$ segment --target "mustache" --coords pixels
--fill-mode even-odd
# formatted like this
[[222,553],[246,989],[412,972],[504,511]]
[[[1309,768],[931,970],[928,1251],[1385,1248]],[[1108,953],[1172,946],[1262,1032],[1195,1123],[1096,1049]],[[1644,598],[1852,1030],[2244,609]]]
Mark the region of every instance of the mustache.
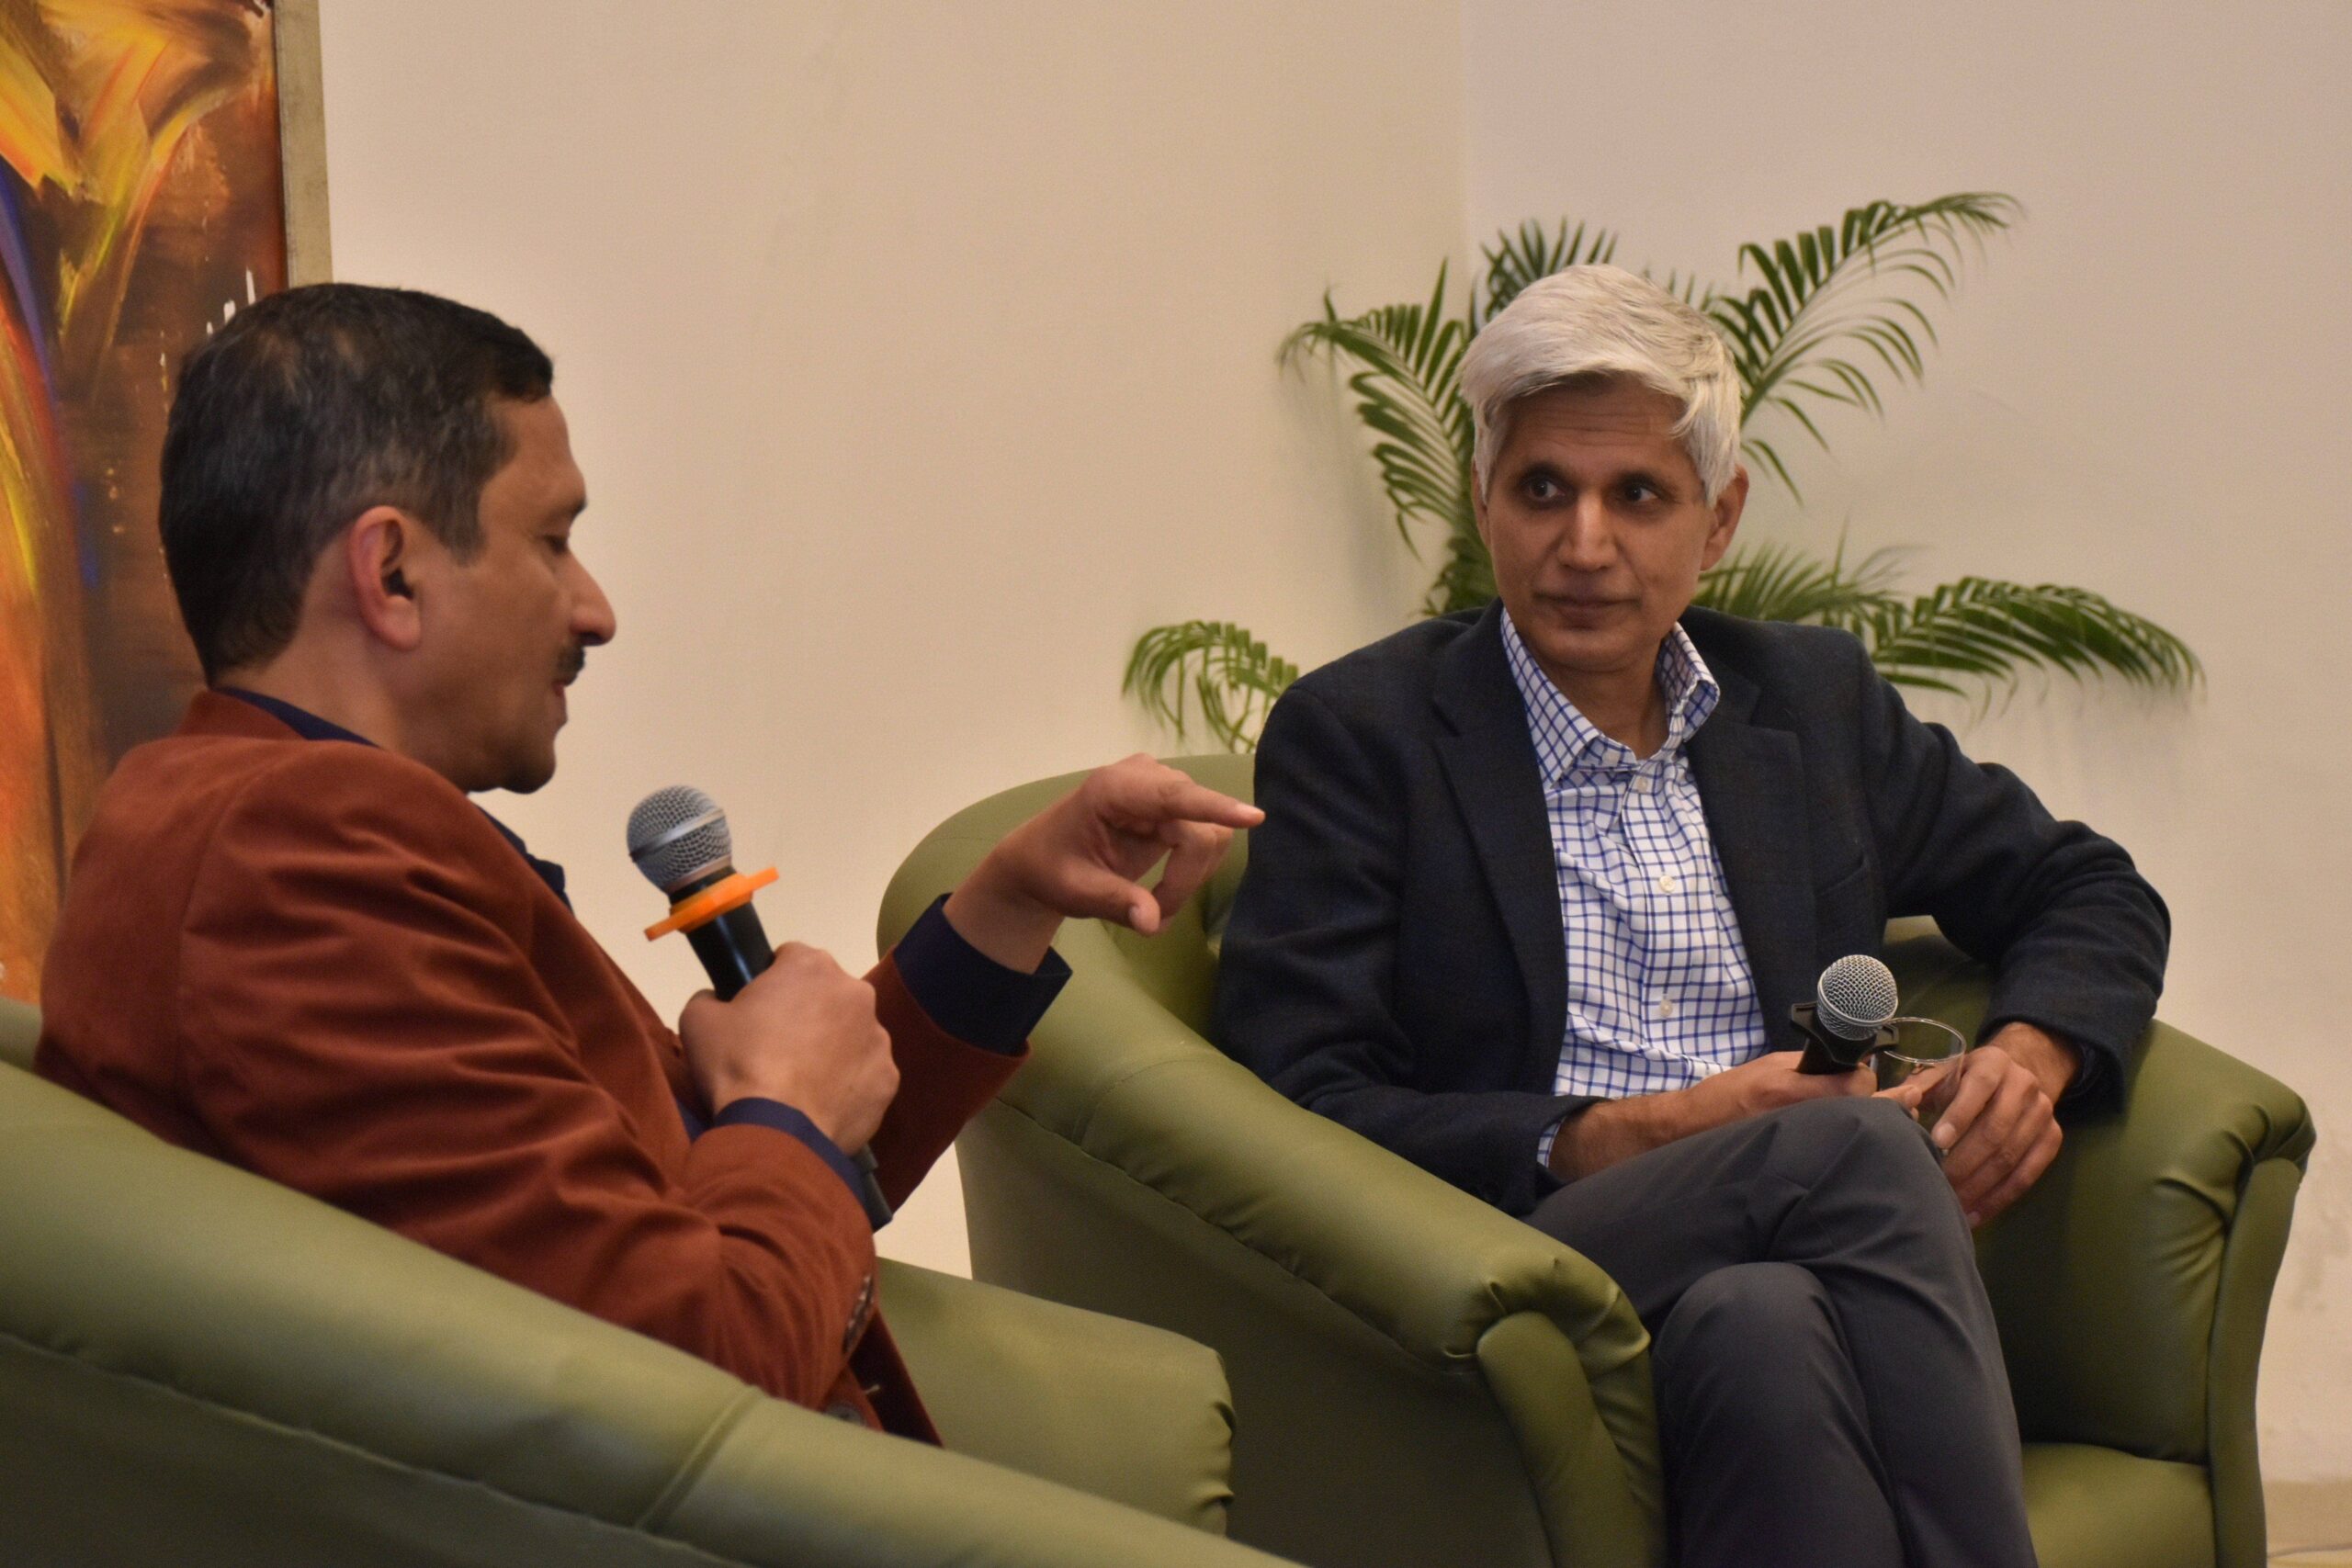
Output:
[[577,679],[583,668],[586,656],[586,645],[576,641],[568,649],[559,663],[559,679],[562,683],[569,684]]

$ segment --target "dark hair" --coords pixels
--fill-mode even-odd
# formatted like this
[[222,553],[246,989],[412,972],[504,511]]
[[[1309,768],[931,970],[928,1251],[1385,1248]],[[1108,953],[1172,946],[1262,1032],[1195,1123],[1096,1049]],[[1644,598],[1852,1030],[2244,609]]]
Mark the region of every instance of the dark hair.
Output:
[[329,283],[281,291],[244,310],[186,358],[168,421],[161,469],[160,532],[170,581],[206,677],[273,656],[291,639],[315,560],[354,518],[373,505],[396,505],[413,513],[460,559],[481,547],[478,504],[483,485],[513,455],[492,400],[538,401],[551,393],[552,362],[527,335],[492,315],[424,292]]

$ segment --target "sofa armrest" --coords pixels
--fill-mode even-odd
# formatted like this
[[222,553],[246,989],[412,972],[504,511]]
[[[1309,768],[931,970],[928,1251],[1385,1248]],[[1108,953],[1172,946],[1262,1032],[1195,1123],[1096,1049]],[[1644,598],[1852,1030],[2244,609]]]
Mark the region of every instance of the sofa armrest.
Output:
[[[1096,1218],[1146,1192],[1329,1303],[1362,1334],[1434,1377],[1484,1389],[1514,1432],[1555,1559],[1655,1560],[1662,1551],[1660,1494],[1645,1330],[1614,1282],[1587,1259],[1331,1122],[1297,1107],[1201,1038],[1216,965],[1203,912],[1227,902],[1246,854],[1246,836],[1214,884],[1154,940],[1072,920],[1056,942],[1074,977],[1035,1034],[1035,1055],[965,1140],[967,1174],[984,1158],[1003,1182],[1044,1179],[1044,1166],[1083,1168]],[[1254,1289],[1230,1274],[1217,1304],[1143,1303],[1106,1280],[1107,1265],[1031,1226],[1037,1204],[1014,1201],[1010,1188],[983,1199],[967,1192],[977,1264],[990,1255],[1020,1288],[1164,1322],[1237,1355]],[[952,886],[1012,828],[1076,783],[1075,774],[1026,785],[971,807],[928,835],[892,879],[876,928],[886,951],[937,894]],[[1246,792],[1248,758],[1171,759],[1211,787]],[[1178,1291],[1227,1267],[1204,1257],[1191,1274],[1170,1253],[1148,1253],[1157,1290]],[[1271,1415],[1244,1403],[1238,1416],[1245,1445]],[[1332,1324],[1323,1329],[1327,1347],[1350,1337]],[[1268,1369],[1288,1389],[1298,1380]]]
[[1202,1529],[1223,1534],[1230,1496],[1232,1407],[1226,1378],[1216,1353],[1177,1334],[892,1260],[883,1262],[880,1298],[890,1329],[947,1448]]
[[1196,1035],[1114,961],[1109,935],[1091,923],[1069,931],[1062,945],[1076,976],[1038,1032],[1036,1056],[1002,1095],[1002,1108],[1068,1145],[1097,1169],[1154,1195],[1306,1287],[1430,1373],[1486,1387],[1517,1437],[1543,1529],[1560,1561],[1580,1560],[1601,1540],[1623,1561],[1654,1561],[1660,1553],[1661,1494],[1645,1331],[1616,1283],[1583,1257],[1331,1122],[1297,1107]]
[[[2254,1368],[2297,1181],[2315,1138],[2305,1103],[2278,1080],[2159,1021],[2127,1066],[2124,1111],[2071,1122],[2060,1157],[2029,1195],[1979,1235],[1979,1259],[1998,1316],[2022,1427],[2029,1439],[2098,1444],[2156,1459],[2203,1462],[2240,1439],[2251,1444]],[[1927,930],[1907,923],[1890,931],[1889,960],[1902,982],[1906,1005],[1972,1033],[1984,1016],[1988,974]]]
[[[1215,1048],[1145,984],[1208,948],[1197,899],[1157,939],[1140,939],[1089,919],[1067,922],[1056,944],[1074,976],[1038,1029],[1035,1055],[1001,1094],[1002,1102],[1275,1260],[1419,1359],[1460,1369],[1476,1359],[1479,1337],[1502,1316],[1525,1310],[1551,1317],[1580,1348],[1593,1373],[1602,1376],[1643,1357],[1647,1338],[1613,1281],[1585,1258],[1333,1122],[1299,1108]],[[927,837],[892,879],[878,921],[878,944],[886,951],[940,892],[953,886],[1011,827],[1068,789],[1080,774],[1011,790],[962,813]],[[1178,765],[1227,788],[1230,759],[1179,759]]]

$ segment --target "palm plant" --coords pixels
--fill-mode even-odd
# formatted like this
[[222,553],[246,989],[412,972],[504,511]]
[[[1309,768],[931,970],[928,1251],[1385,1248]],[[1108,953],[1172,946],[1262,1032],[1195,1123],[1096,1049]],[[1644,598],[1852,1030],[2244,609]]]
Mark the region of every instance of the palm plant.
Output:
[[[1662,284],[1705,313],[1724,334],[1743,386],[1743,454],[1750,468],[1802,498],[1785,453],[1753,423],[1768,411],[1826,449],[1815,415],[1829,405],[1883,412],[1881,381],[1918,383],[1936,334],[1928,307],[1948,299],[1968,251],[2018,221],[2019,204],[2000,193],[1962,192],[1915,206],[1877,200],[1790,239],[1739,249],[1744,291],[1721,291],[1675,274]],[[1837,626],[1860,637],[1883,674],[1904,686],[1990,699],[2037,670],[2085,681],[2111,676],[2153,691],[2184,692],[2202,678],[2197,656],[2174,634],[2086,589],[1968,577],[1912,595],[1899,587],[1897,553],[1881,550],[1849,566],[1841,548],[1826,559],[1770,541],[1741,547],[1701,581],[1697,603],[1752,618]],[[1485,250],[1486,276],[1453,312],[1443,264],[1429,299],[1341,317],[1327,293],[1322,317],[1301,325],[1281,346],[1285,366],[1323,355],[1353,367],[1348,381],[1401,537],[1419,558],[1428,533],[1438,536],[1440,558],[1422,612],[1435,615],[1482,605],[1496,593],[1491,560],[1476,527],[1471,498],[1473,421],[1458,378],[1468,341],[1532,281],[1570,265],[1614,259],[1614,236],[1566,220],[1549,231],[1531,220]],[[1243,628],[1227,622],[1190,621],[1146,632],[1129,660],[1123,689],[1183,741],[1194,716],[1216,744],[1248,750],[1267,711],[1299,671]]]

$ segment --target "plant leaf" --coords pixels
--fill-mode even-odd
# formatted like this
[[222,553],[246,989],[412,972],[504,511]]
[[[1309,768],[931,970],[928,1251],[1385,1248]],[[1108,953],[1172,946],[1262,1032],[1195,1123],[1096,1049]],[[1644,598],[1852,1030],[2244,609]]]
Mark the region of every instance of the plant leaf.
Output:
[[1516,231],[1503,231],[1483,253],[1487,265],[1485,308],[1476,309],[1475,294],[1470,329],[1473,333],[1509,305],[1528,284],[1573,265],[1612,261],[1617,243],[1613,235],[1578,221],[1572,231],[1565,217],[1549,235],[1532,219],[1522,223]]
[[[1914,206],[1881,200],[1848,210],[1836,227],[1826,225],[1772,243],[1741,247],[1741,272],[1757,279],[1745,294],[1714,294],[1704,307],[1729,342],[1744,390],[1743,419],[1772,408],[1794,417],[1818,445],[1826,443],[1804,406],[1810,400],[1883,412],[1876,375],[1916,383],[1925,373],[1923,342],[1935,342],[1934,327],[1917,296],[1949,299],[1966,250],[2013,225],[2023,210],[2014,197],[1995,192],[1961,192]],[[1751,437],[1747,454],[1796,495],[1796,487],[1780,456]]]
[[1882,674],[1900,684],[1962,694],[2007,693],[2030,670],[2056,671],[2082,682],[2110,675],[2148,690],[2184,694],[2202,681],[2202,663],[2177,635],[2088,590],[2052,584],[2027,585],[1967,576],[1905,603],[1897,602],[1873,609],[1856,626]]
[[1324,318],[1303,324],[1285,340],[1281,353],[1284,363],[1321,351],[1342,356],[1362,367],[1349,378],[1360,419],[1375,435],[1374,455],[1402,538],[1419,554],[1413,524],[1433,522],[1452,537],[1475,530],[1468,483],[1473,437],[1470,412],[1459,390],[1459,365],[1470,333],[1465,320],[1445,314],[1447,267],[1442,265],[1427,303],[1391,305],[1351,318],[1340,318],[1326,295]]
[[1781,543],[1767,543],[1743,547],[1702,578],[1693,604],[1754,620],[1805,623],[1855,629],[1877,615],[1903,604],[1892,583],[1898,552],[1884,549],[1873,552],[1849,570],[1845,563],[1843,545],[1826,562]]
[[1195,620],[1151,628],[1140,637],[1133,649],[1123,682],[1122,693],[1135,698],[1149,716],[1172,731],[1179,744],[1189,739],[1188,710],[1196,704],[1202,727],[1223,749],[1237,752],[1251,750],[1272,704],[1300,674],[1296,665],[1277,656],[1245,629],[1235,624]]

